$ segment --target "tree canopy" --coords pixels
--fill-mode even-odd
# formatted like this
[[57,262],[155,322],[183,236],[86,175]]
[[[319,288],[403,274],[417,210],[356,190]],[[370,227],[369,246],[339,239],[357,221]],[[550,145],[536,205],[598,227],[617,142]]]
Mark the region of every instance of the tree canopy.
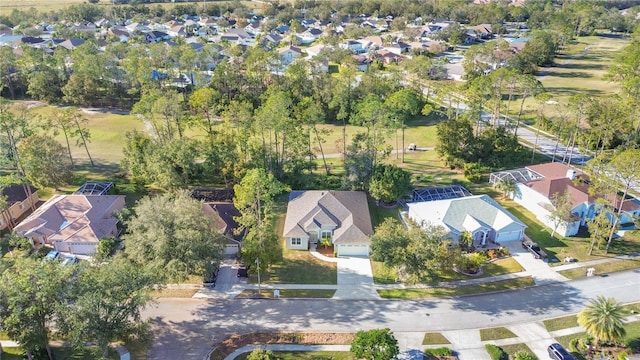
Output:
[[185,190],[155,196],[142,198],[134,209],[134,213],[130,218],[125,220],[126,232],[123,238],[127,257],[162,277],[162,280],[182,280],[191,275],[201,275],[211,262],[218,262],[222,255],[223,238],[214,225],[212,218],[204,213],[202,203],[194,199]]
[[356,336],[351,345],[351,352],[358,358],[370,360],[393,360],[399,353],[399,349],[397,340],[389,328],[385,328],[383,329],[374,329],[367,331],[360,330],[356,334]]

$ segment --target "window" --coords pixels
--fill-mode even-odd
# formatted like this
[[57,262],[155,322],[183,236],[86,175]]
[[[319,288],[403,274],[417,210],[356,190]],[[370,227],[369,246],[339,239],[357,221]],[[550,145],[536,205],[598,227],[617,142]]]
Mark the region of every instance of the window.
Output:
[[321,234],[321,238],[331,238],[332,234],[332,231],[322,231]]
[[291,245],[301,245],[301,238],[291,238]]

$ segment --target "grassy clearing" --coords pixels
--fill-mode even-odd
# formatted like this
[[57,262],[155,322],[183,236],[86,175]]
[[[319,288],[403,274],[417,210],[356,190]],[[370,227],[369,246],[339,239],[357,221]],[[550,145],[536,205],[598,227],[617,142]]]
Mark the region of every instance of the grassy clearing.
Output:
[[552,319],[544,320],[543,323],[548,332],[555,331],[574,327],[578,326],[577,319],[577,315],[571,315]]
[[425,333],[423,340],[422,345],[435,345],[446,344],[450,344],[450,341],[440,333],[438,332],[434,332],[430,333]]
[[495,328],[490,328],[480,329],[480,335],[481,341],[497,340],[516,337],[516,335],[512,332],[506,328],[502,327],[497,327]]
[[[332,298],[335,293],[335,290],[309,289],[280,289],[280,298]],[[259,293],[255,290],[244,290],[237,296],[240,298],[249,298],[256,297]],[[272,299],[275,298],[272,290],[261,290],[259,297]]]
[[482,284],[459,286],[458,287],[415,289],[401,289],[377,290],[382,298],[405,299],[416,299],[438,297],[449,297],[467,295],[515,289],[536,285],[531,276],[522,278],[512,279]]
[[[619,88],[617,84],[609,82],[603,78],[617,53],[624,47],[629,44],[629,40],[620,37],[600,36],[590,36],[577,39],[574,43],[568,45],[555,60],[556,66],[547,68],[541,68],[539,73],[546,75],[537,77],[547,92],[551,93],[553,99],[563,105],[567,104],[570,97],[579,93],[597,97],[610,95],[618,92]],[[533,98],[525,99],[523,118],[529,122],[536,117],[537,111],[541,108],[541,104]],[[554,117],[558,115],[560,106],[552,105],[544,108],[546,117]],[[517,106],[512,105],[510,109],[510,116],[517,116],[520,100],[516,99]],[[589,52],[584,52],[589,45]]]
[[[356,358],[352,353],[348,352],[315,351],[311,352],[287,352],[275,351],[273,352],[277,359],[282,360],[317,360],[321,359],[340,360],[355,360]],[[241,360],[246,360],[250,353],[245,353],[235,358]]]

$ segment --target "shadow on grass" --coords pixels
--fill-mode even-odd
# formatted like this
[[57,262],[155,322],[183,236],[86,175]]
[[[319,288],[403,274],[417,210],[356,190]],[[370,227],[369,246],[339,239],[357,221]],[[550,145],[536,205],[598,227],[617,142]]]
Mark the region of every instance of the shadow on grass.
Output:
[[[583,70],[605,70],[606,66],[602,64],[578,62],[567,62],[569,63],[562,64],[556,67],[564,69]],[[582,72],[571,72],[570,74],[576,74],[575,77],[593,77],[593,75]],[[585,74],[589,76],[583,76],[579,74]],[[582,58],[583,61],[587,59]],[[596,60],[598,59],[593,59]],[[550,74],[552,73],[547,73]]]
[[586,72],[573,71],[569,72],[552,71],[548,71],[545,75],[550,77],[569,78],[575,79],[576,78],[589,78],[593,77],[593,75]]

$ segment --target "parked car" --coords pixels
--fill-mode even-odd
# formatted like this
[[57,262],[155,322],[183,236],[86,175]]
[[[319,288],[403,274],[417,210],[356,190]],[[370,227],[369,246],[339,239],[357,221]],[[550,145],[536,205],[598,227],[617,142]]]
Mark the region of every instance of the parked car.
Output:
[[548,348],[548,353],[550,358],[556,360],[574,360],[574,357],[565,349],[559,344],[557,343],[553,343],[555,344],[551,344]]
[[416,151],[417,149],[417,148],[416,144],[412,143],[410,145],[409,143],[408,150],[411,151]]
[[45,260],[49,261],[53,261],[57,260],[60,256],[60,254],[58,251],[52,250],[48,252],[44,259]]
[[74,264],[78,261],[78,258],[74,255],[70,255],[72,254],[65,256],[63,260],[62,261],[62,266],[70,266]]
[[522,243],[523,248],[527,250],[537,259],[545,259],[547,258],[547,254],[540,248],[538,244],[530,240],[524,240]]
[[240,264],[237,273],[237,277],[248,277],[248,266],[244,265],[245,264]]

